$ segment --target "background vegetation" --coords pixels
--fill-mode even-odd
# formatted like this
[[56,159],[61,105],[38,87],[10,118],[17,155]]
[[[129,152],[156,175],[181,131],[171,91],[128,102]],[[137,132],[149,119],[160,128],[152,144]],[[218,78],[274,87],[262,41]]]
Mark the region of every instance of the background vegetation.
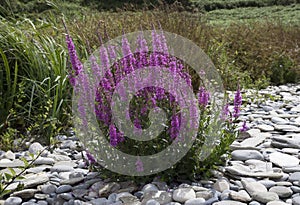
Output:
[[71,0],[42,1],[34,0],[5,0],[0,2],[0,122],[0,149],[4,150],[11,149],[17,144],[21,144],[22,139],[35,139],[47,144],[51,142],[52,136],[60,132],[65,132],[71,125],[71,98],[72,90],[67,78],[70,67],[67,58],[64,30],[61,19],[65,18],[68,28],[75,41],[80,57],[84,60],[88,56],[89,50],[93,51],[100,45],[96,33],[107,33],[105,40],[121,35],[122,31],[129,32],[145,29],[151,29],[153,24],[158,29],[158,20],[164,30],[181,35],[191,40],[201,47],[211,58],[223,78],[224,86],[228,89],[235,89],[239,82],[243,88],[261,88],[271,84],[282,84],[290,82],[299,82],[300,76],[299,37],[300,29],[300,0],[199,0],[172,2],[150,1],[145,2],[137,0],[129,1],[112,1],[103,5],[103,1]]

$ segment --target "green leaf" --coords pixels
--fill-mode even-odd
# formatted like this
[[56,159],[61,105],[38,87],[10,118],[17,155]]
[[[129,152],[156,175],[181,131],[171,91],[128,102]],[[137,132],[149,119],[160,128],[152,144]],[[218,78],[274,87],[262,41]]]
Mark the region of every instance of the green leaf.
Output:
[[25,167],[28,167],[29,166],[29,162],[23,157],[19,158],[24,162]]
[[11,172],[12,176],[16,176],[16,173],[14,169],[9,167],[8,166],[8,170]]
[[7,182],[11,180],[13,177],[12,175],[8,173],[4,173],[5,177],[5,178]]

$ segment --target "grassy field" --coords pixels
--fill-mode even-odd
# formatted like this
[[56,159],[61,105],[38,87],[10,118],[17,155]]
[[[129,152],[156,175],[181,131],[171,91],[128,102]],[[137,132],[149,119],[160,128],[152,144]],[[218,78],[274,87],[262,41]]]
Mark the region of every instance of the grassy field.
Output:
[[300,24],[300,4],[295,4],[291,5],[283,6],[281,5],[277,6],[255,7],[250,7],[230,9],[220,9],[207,12],[205,15],[207,19],[210,23],[215,24],[224,25],[239,21],[241,22],[254,21],[266,21],[281,22],[287,24],[295,25],[295,26]]
[[0,2],[0,133],[0,149],[12,149],[14,139],[21,140],[30,136],[50,143],[53,135],[66,131],[71,124],[71,98],[72,90],[67,77],[70,67],[65,41],[65,31],[62,24],[62,18],[64,18],[76,45],[79,55],[82,60],[88,57],[87,41],[92,50],[96,49],[100,44],[96,34],[97,30],[102,34],[107,31],[111,39],[122,34],[122,30],[129,32],[152,28],[152,23],[158,29],[158,18],[163,29],[183,36],[191,40],[203,49],[212,60],[219,72],[227,89],[234,90],[238,83],[244,88],[261,88],[271,84],[282,84],[290,82],[300,82],[300,58],[299,53],[300,35],[300,6],[299,2],[292,0],[285,1],[273,0],[231,0],[227,1],[213,0],[198,1],[198,6],[189,5],[186,12],[180,5],[158,5],[156,9],[148,10],[122,9],[117,12],[105,11],[98,11],[97,1],[92,5],[83,0],[70,1],[66,0],[45,1],[29,0],[5,0]]

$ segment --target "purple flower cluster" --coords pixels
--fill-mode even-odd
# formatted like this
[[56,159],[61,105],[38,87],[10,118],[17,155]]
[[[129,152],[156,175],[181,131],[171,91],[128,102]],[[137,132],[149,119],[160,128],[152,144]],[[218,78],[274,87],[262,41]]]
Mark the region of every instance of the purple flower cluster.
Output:
[[234,118],[238,118],[240,114],[240,111],[242,103],[242,97],[239,86],[238,88],[235,95],[234,100],[234,105],[233,116]]
[[242,127],[243,128],[240,128],[241,133],[242,132],[247,132],[245,131],[249,130],[249,128],[246,123],[246,121],[244,121]]

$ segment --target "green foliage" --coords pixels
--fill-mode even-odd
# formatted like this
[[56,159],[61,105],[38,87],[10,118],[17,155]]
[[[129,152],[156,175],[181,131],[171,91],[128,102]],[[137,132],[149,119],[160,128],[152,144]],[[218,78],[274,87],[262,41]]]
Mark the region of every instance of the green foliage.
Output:
[[300,72],[299,68],[297,69],[296,70],[296,66],[294,63],[288,56],[283,55],[281,56],[276,57],[271,65],[271,74],[270,76],[272,84],[277,85],[289,83],[295,83],[299,81],[300,79]]
[[232,9],[244,7],[261,7],[279,5],[289,5],[298,3],[297,0],[258,0],[260,1],[254,0],[191,0],[192,4],[196,7],[206,11],[220,10],[227,9]]
[[[28,132],[33,136],[37,137],[40,142],[49,144],[51,137],[62,128],[69,125],[68,120],[69,120],[70,106],[67,100],[70,100],[71,90],[68,85],[66,65],[67,67],[67,58],[64,46],[59,44],[60,39],[56,40],[52,37],[41,32],[53,26],[47,22],[41,22],[36,25],[30,20],[25,18],[23,21],[8,21],[4,19],[0,19],[0,25],[1,29],[0,34],[1,48],[0,53],[2,58],[0,58],[0,76],[1,80],[0,85],[0,110],[1,114],[0,123],[0,136],[3,132],[6,137],[11,132],[7,132],[8,127],[18,130],[22,135]],[[13,135],[12,140],[18,138],[18,135]]]

